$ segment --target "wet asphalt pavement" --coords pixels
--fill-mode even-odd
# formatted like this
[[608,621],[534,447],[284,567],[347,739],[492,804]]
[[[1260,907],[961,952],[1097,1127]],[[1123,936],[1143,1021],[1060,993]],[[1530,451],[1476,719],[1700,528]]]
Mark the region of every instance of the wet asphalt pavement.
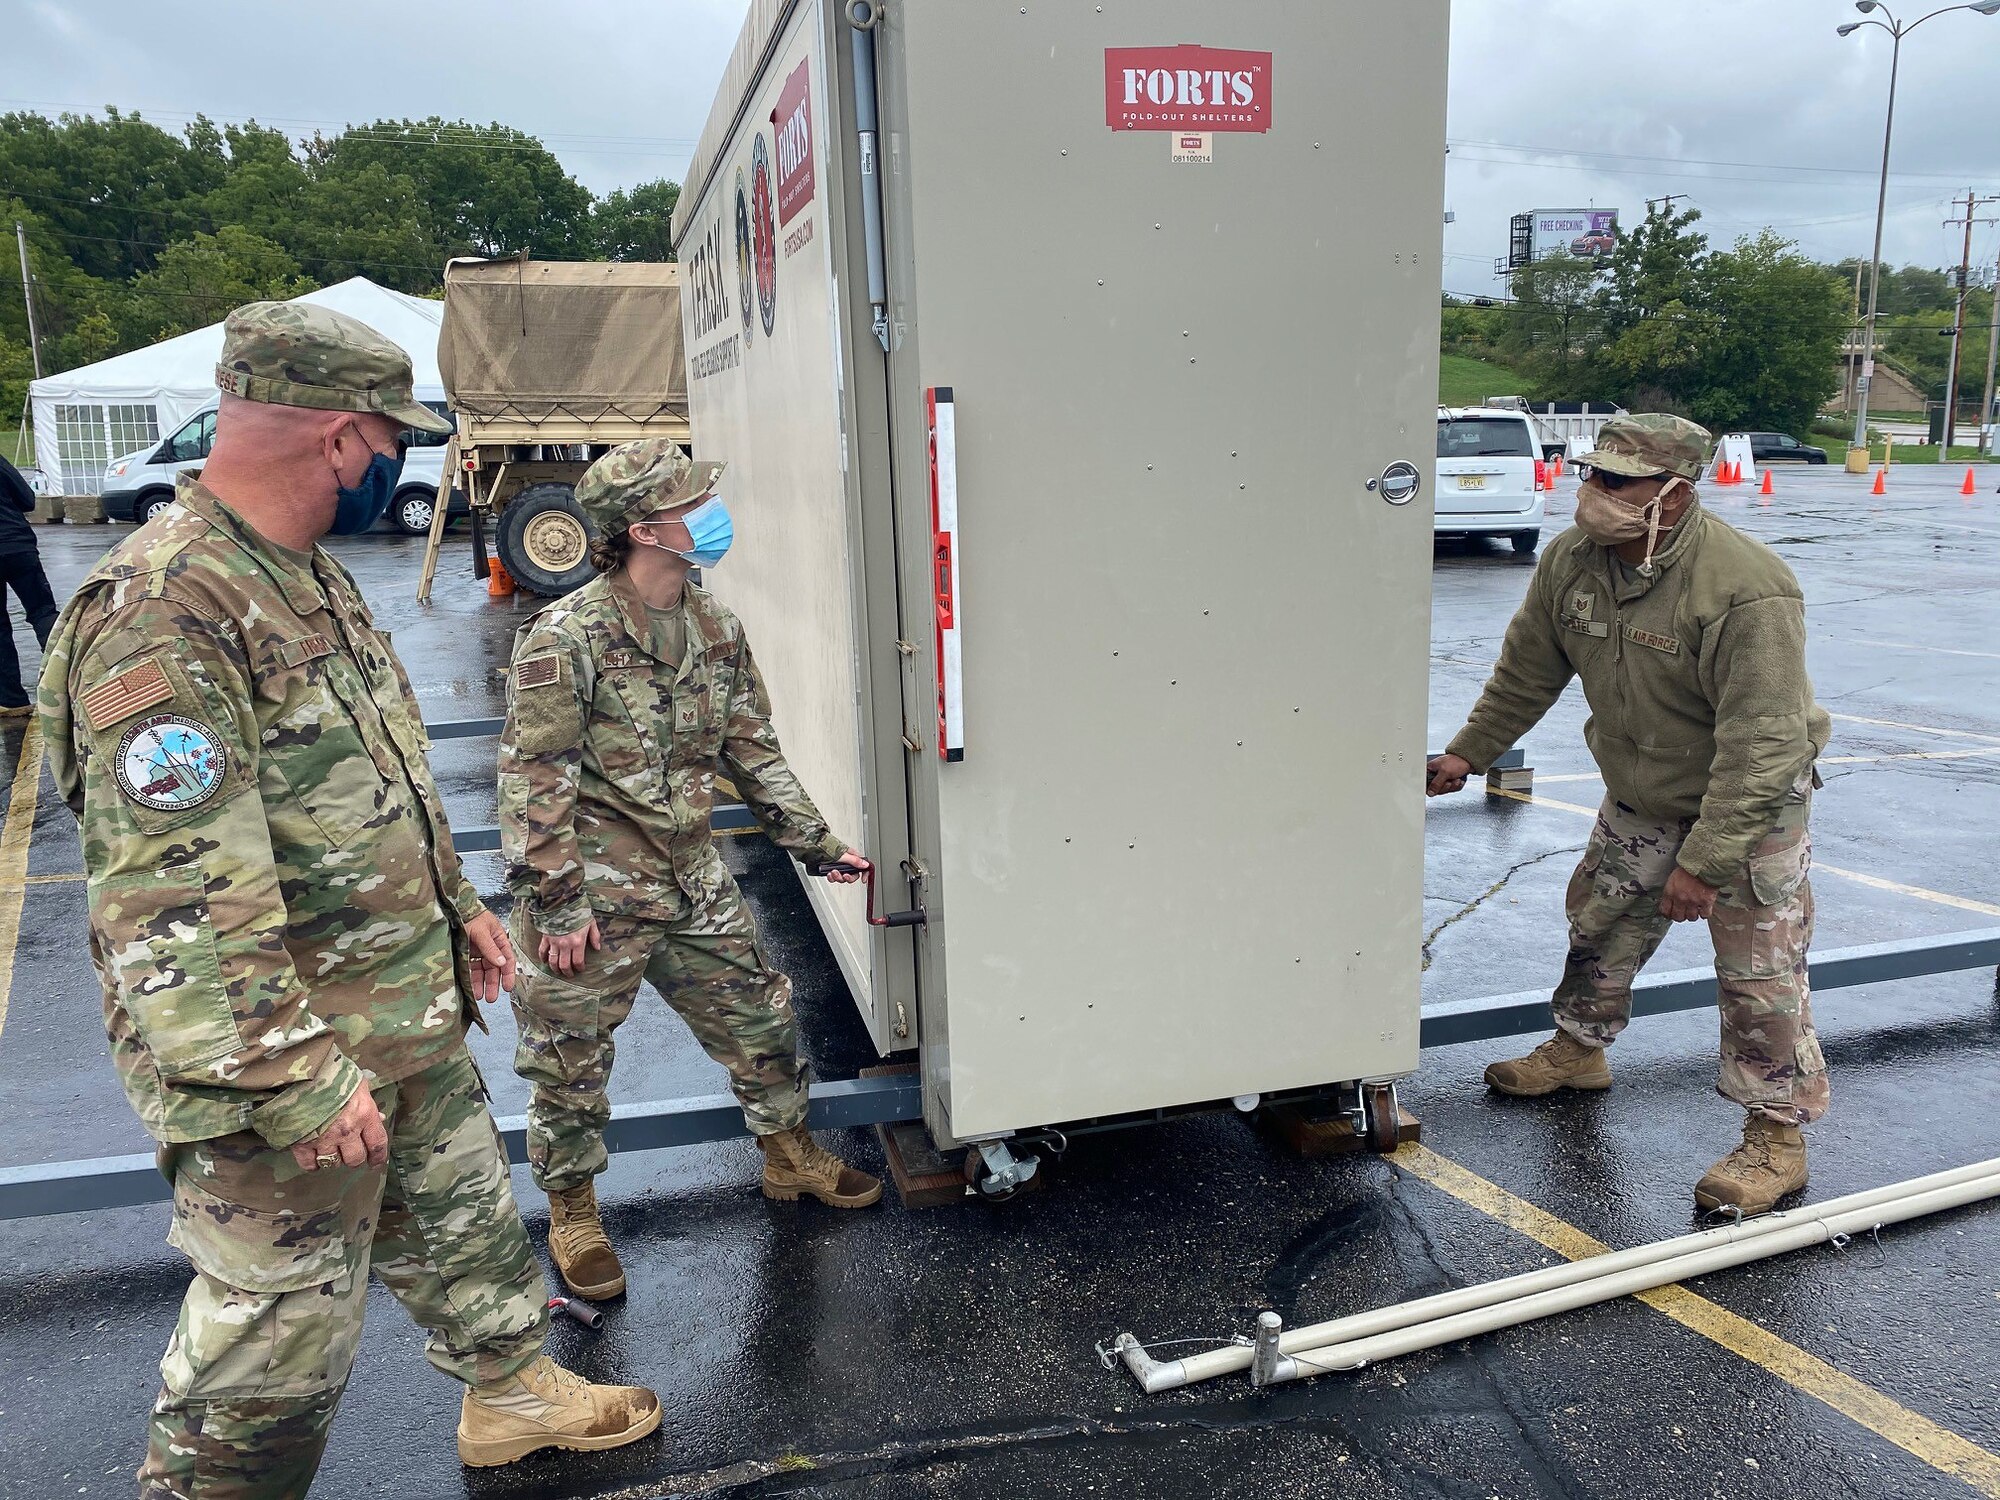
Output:
[[[1148,1399],[1092,1352],[1115,1332],[1212,1341],[1246,1329],[1264,1306],[1302,1323],[1531,1268],[1554,1257],[1495,1217],[1375,1158],[1299,1161],[1238,1118],[1209,1116],[1076,1142],[1043,1191],[1003,1205],[851,1214],[764,1201],[749,1141],[617,1158],[600,1186],[633,1290],[597,1336],[558,1324],[554,1352],[594,1377],[655,1385],[668,1412],[662,1435],[608,1456],[543,1455],[501,1471],[461,1470],[451,1449],[458,1390],[422,1361],[421,1336],[379,1288],[315,1496],[746,1496],[1770,1496],[2000,1496],[2000,1211],[1977,1207],[1703,1279],[1694,1328],[1627,1300],[1360,1371],[1253,1393],[1241,1377]],[[1814,825],[1820,947],[2000,926],[1992,850],[2000,763],[2000,470],[1967,500],[1950,473],[1901,467],[1884,500],[1843,474],[1779,471],[1777,495],[1710,492],[1719,514],[1779,547],[1806,585],[1818,694],[1836,718]],[[126,1495],[186,1271],[156,1206],[0,1225],[0,1496]],[[1432,1150],[1614,1246],[1686,1232],[1691,1182],[1733,1142],[1739,1116],[1714,1093],[1715,1018],[1699,1012],[1637,1022],[1612,1055],[1619,1086],[1605,1095],[1516,1102],[1488,1096],[1478,1075],[1508,1042],[1434,1050],[1403,1092]],[[1811,1135],[1816,1199],[2000,1154],[2000,1019],[1990,970],[1823,993],[1815,1008],[1833,1073],[1833,1112]],[[1429,807],[1426,998],[1435,1002],[1549,985],[1562,960],[1561,893],[1597,801],[1574,691],[1527,740],[1536,804],[1466,794]],[[144,1149],[104,1057],[77,882],[74,827],[43,778],[0,1052],[0,1165]],[[465,579],[460,538],[430,611],[411,600],[421,545],[384,535],[341,544],[434,720],[496,714],[514,610]],[[1529,572],[1502,544],[1440,542],[1433,618],[1432,743],[1441,745],[1477,692]],[[838,1078],[874,1061],[785,859],[754,836],[726,844],[777,961],[791,972],[817,1070]],[[621,1035],[617,1100],[722,1092],[723,1081],[661,1004],[646,1003]],[[435,764],[460,827],[492,822],[491,743],[441,743]],[[122,528],[63,527],[39,532],[59,598]],[[503,1114],[523,1109],[504,1012],[476,1046]],[[1654,971],[1705,963],[1705,930],[1677,929]],[[518,1169],[514,1178],[538,1245],[547,1213]],[[874,1138],[856,1131],[836,1143],[880,1172]],[[492,893],[498,864],[472,856],[473,879]],[[21,730],[9,722],[0,754],[13,765]]]

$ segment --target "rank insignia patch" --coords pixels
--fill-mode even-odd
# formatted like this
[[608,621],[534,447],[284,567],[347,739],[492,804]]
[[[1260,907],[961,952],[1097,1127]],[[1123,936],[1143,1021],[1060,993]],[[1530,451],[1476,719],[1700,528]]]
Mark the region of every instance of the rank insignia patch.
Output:
[[157,663],[148,660],[108,679],[81,695],[80,704],[87,721],[93,729],[102,730],[171,697],[173,690],[165,673]]
[[222,786],[227,768],[227,753],[215,730],[198,720],[175,713],[145,717],[124,733],[113,760],[113,775],[122,792],[133,802],[155,811],[178,812],[207,803]]

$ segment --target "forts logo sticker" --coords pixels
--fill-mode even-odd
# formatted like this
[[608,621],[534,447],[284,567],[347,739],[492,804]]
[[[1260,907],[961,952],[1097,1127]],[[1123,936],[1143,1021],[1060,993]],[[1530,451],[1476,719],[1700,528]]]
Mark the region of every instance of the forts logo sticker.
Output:
[[1106,48],[1105,55],[1106,124],[1113,130],[1267,132],[1272,126],[1272,53],[1182,45],[1166,47]]
[[802,60],[785,82],[770,120],[776,133],[778,226],[787,226],[811,200],[815,186],[807,61]]

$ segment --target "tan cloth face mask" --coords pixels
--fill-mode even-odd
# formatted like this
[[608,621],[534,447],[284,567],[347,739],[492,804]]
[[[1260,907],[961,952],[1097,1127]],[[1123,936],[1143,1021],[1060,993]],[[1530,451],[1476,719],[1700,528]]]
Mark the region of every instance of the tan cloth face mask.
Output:
[[1646,553],[1638,571],[1649,578],[1653,571],[1652,557],[1657,543],[1660,520],[1666,502],[1676,486],[1688,483],[1676,475],[1650,499],[1642,502],[1626,498],[1602,487],[1594,477],[1579,487],[1574,521],[1590,540],[1606,547],[1612,547],[1644,537],[1647,541]]

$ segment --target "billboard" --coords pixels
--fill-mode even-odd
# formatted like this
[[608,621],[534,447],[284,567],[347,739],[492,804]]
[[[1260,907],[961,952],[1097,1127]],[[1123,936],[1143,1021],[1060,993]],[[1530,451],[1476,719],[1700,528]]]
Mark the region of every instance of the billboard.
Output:
[[1503,263],[1496,266],[1496,273],[1517,269],[1531,261],[1554,255],[1597,261],[1608,260],[1615,249],[1618,236],[1617,210],[1574,209],[1570,210],[1538,210],[1511,216],[1508,255]]

